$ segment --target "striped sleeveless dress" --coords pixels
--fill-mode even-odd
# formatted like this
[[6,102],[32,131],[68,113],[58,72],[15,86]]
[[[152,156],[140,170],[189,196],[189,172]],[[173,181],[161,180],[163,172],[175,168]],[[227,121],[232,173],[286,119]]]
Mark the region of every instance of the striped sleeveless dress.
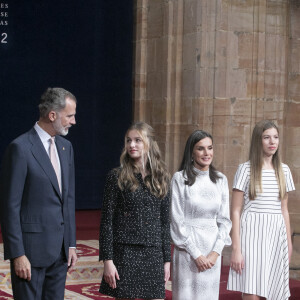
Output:
[[[244,192],[244,206],[240,222],[240,235],[241,249],[245,264],[242,274],[238,274],[234,270],[230,269],[227,287],[228,290],[238,291],[249,294],[254,294],[270,300],[282,300],[286,299],[290,296],[289,283],[289,271],[288,248],[286,228],[281,209],[281,202],[279,196],[279,190],[274,170],[262,169],[262,193],[257,195],[256,199],[252,200],[249,199],[250,167],[250,161],[238,166],[234,181],[233,188]],[[286,181],[286,188],[287,192],[295,190],[293,179],[289,167],[283,163],[282,166]]]

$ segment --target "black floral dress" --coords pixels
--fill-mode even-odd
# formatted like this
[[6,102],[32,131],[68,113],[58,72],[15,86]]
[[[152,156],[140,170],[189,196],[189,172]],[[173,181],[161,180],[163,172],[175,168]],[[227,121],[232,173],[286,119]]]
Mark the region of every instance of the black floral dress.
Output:
[[117,183],[119,169],[114,169],[108,173],[105,187],[100,230],[100,260],[113,260],[121,280],[117,280],[117,289],[110,288],[103,278],[99,291],[103,294],[118,298],[165,298],[164,263],[171,261],[170,229],[169,214],[170,195],[168,194],[165,198],[160,199],[154,196],[145,185],[141,174],[135,175],[141,186],[134,192],[127,190],[121,191]]

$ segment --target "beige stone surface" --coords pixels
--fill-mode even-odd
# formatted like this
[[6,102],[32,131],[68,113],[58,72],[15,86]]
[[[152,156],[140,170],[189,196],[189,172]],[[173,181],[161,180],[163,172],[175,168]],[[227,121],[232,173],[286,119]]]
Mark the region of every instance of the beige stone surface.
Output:
[[[298,0],[257,1],[223,0],[135,0],[134,53],[134,72],[133,76],[134,96],[134,120],[143,120],[150,123],[155,129],[163,155],[171,173],[177,170],[181,161],[186,140],[194,129],[204,129],[213,134],[215,154],[214,165],[228,176],[230,190],[237,165],[247,160],[251,135],[255,123],[263,119],[271,119],[276,121],[280,130],[280,138],[283,161],[291,167],[297,191],[289,194],[289,205],[292,231],[300,234],[300,143],[300,5]],[[297,237],[292,265],[300,268],[300,244]],[[229,262],[230,248],[224,251],[224,261]]]
[[293,249],[292,258],[290,264],[291,273],[291,277],[295,279],[300,280],[300,271],[299,267],[300,255],[300,235],[294,235],[292,240],[293,242]]

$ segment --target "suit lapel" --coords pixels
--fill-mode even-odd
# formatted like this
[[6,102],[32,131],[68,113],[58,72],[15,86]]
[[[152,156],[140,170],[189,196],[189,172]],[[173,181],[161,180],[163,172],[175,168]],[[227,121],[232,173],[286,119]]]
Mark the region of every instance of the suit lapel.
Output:
[[53,186],[60,198],[62,201],[62,197],[60,192],[56,175],[48,155],[46,152],[44,147],[38,135],[35,130],[36,129],[32,129],[29,133],[29,138],[32,144],[32,148],[31,149],[33,155],[44,171],[49,178]]

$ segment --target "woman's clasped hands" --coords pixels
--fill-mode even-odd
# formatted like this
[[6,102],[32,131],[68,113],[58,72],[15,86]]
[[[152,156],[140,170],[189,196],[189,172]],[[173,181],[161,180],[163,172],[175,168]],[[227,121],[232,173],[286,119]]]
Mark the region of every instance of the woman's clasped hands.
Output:
[[219,255],[217,252],[212,251],[206,256],[200,255],[195,261],[196,264],[199,271],[199,272],[203,272],[207,270],[212,268],[214,266]]

